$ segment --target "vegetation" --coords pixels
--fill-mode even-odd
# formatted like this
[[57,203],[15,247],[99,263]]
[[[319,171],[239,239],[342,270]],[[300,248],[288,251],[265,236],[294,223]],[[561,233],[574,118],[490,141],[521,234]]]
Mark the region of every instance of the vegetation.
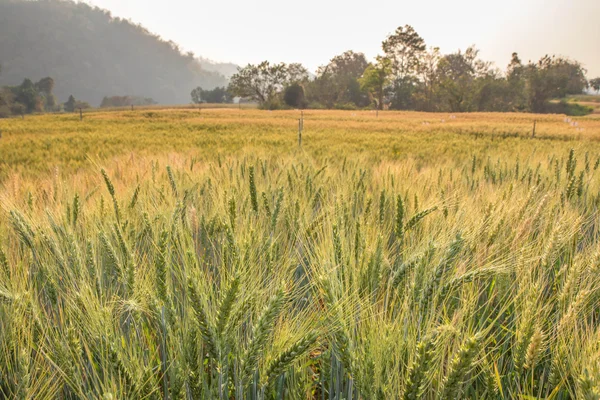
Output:
[[[296,145],[297,112],[240,110],[155,110],[86,113],[83,121],[69,114],[6,120],[0,142],[0,200],[0,394],[7,398],[260,398],[359,399],[418,398],[598,398],[600,387],[600,254],[598,250],[600,190],[600,120],[593,116],[569,121],[563,117],[522,114],[448,114],[305,111],[303,148]],[[531,123],[535,117],[538,129],[532,138]]]
[[18,86],[0,88],[0,118],[4,118],[13,115],[22,115],[27,113],[47,111],[55,111],[60,108],[53,93],[54,81],[52,78],[46,77],[35,83],[33,83],[30,79],[26,79]]
[[205,90],[200,87],[198,87],[191,92],[192,102],[196,104],[205,103],[221,104],[224,103],[232,103],[233,99],[229,92],[227,91],[225,87],[218,87],[212,90]]
[[56,82],[55,95],[63,102],[71,95],[97,106],[104,97],[123,92],[146,98],[152,98],[164,104],[187,104],[190,89],[199,85],[208,89],[226,84],[226,79],[216,71],[219,65],[213,64],[212,71],[204,70],[192,54],[184,54],[175,43],[164,41],[144,28],[129,21],[112,17],[110,12],[79,2],[63,0],[28,1],[24,0],[0,0],[0,62],[2,69],[0,76],[0,86],[20,84],[26,77],[35,80],[51,75]]
[[[232,63],[219,64],[181,51],[177,44],[165,41],[132,22],[112,17],[108,11],[70,0],[0,0],[0,86],[16,87],[26,79],[37,80],[49,75],[56,81],[55,98],[48,97],[49,104],[20,104],[9,114],[19,114],[23,105],[26,112],[53,110],[71,95],[94,106],[111,107],[146,104],[149,99],[164,104],[188,104],[190,89],[195,92],[193,102],[226,103],[236,96],[258,103],[261,108],[365,109],[369,108],[439,112],[511,111],[544,113],[567,112],[577,115],[589,111],[586,107],[556,107],[552,101],[570,95],[580,95],[588,86],[598,92],[598,79],[587,80],[582,66],[576,61],[561,57],[545,56],[537,62],[523,63],[515,52],[505,72],[480,59],[476,47],[443,55],[436,46],[428,48],[422,37],[409,25],[399,27],[382,42],[381,53],[370,64],[364,54],[350,50],[334,57],[311,76],[302,65],[268,62],[238,68]],[[0,115],[8,115],[12,107],[6,99],[10,90],[3,89],[0,94]],[[115,93],[130,93],[129,97],[114,96]]]
[[121,107],[134,106],[144,106],[157,104],[157,102],[150,98],[142,98],[135,96],[113,96],[109,97],[104,97],[100,105],[101,108]]
[[597,94],[600,94],[600,77],[592,79],[589,82],[589,86],[594,90],[595,90]]
[[[409,110],[447,112],[522,111],[538,113],[553,113],[572,112],[574,116],[590,110],[586,108],[555,107],[550,100],[583,93],[588,86],[583,67],[576,61],[561,57],[545,56],[536,63],[523,64],[518,55],[513,53],[510,63],[504,73],[478,57],[479,52],[475,47],[442,56],[438,48],[427,49],[425,42],[410,25],[399,28],[382,42],[383,55],[377,56],[375,63],[368,63],[363,54],[349,51],[335,57],[325,66],[319,67],[315,79],[309,79],[305,69],[300,65],[272,64],[266,61],[258,65],[249,65],[232,76],[229,89],[233,95],[252,99],[266,108],[279,108],[283,103],[296,108],[330,108],[353,109],[371,107],[379,109]],[[588,83],[595,88],[593,80]]]
[[64,103],[63,107],[64,111],[69,112],[74,112],[78,110],[81,110],[91,108],[91,106],[86,102],[80,101],[75,99],[73,95],[70,95],[67,101],[67,102]]
[[257,65],[248,64],[245,68],[241,68],[231,78],[228,90],[232,95],[257,101],[264,108],[275,109],[280,107],[280,101],[279,96],[285,87],[303,82],[308,80],[308,71],[299,64],[290,64],[288,65],[284,63],[274,64],[265,61]]

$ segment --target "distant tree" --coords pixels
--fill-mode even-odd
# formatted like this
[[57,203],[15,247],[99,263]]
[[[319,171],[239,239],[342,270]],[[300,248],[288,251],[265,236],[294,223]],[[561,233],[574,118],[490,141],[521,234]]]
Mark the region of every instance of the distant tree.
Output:
[[298,63],[292,63],[287,65],[287,85],[302,83],[307,81],[308,77],[308,72],[306,68],[302,64]]
[[317,78],[308,85],[309,96],[310,100],[324,104],[331,108],[337,103],[352,103],[359,107],[363,107],[369,105],[369,97],[367,92],[362,90],[358,81],[369,64],[363,54],[354,52],[350,50],[343,53],[332,58],[328,64],[320,67],[317,71]]
[[561,98],[571,94],[581,94],[588,84],[583,67],[577,62],[565,58],[553,56],[545,56],[536,63],[531,63],[526,67],[527,90],[527,96],[530,111],[538,113],[546,111],[549,100],[554,99]]
[[479,81],[478,78],[484,78],[490,73],[490,64],[482,61],[478,59],[478,50],[472,46],[463,52],[461,51],[443,56],[438,63],[437,72],[440,88],[440,96],[446,101],[450,111],[455,112],[476,111],[475,100]]
[[57,103],[56,98],[53,93],[53,91],[55,84],[54,80],[50,77],[45,77],[33,85],[38,93],[38,95],[42,97],[43,108],[48,111],[53,111],[55,108]]
[[434,111],[437,107],[436,103],[434,100],[435,94],[439,87],[439,81],[437,72],[437,68],[439,61],[441,58],[440,50],[438,47],[434,47],[424,53],[418,67],[418,77],[420,84],[414,94],[415,109],[423,111]]
[[511,55],[511,60],[507,68],[507,74],[506,72],[508,89],[510,91],[509,108],[515,111],[523,111],[527,109],[526,80],[526,68],[516,52]]
[[51,94],[54,88],[55,84],[53,79],[49,77],[47,77],[42,79],[35,84],[36,89],[40,92],[46,94]]
[[73,95],[70,95],[67,101],[67,102],[64,103],[63,107],[66,112],[74,112],[75,110],[76,105],[76,101]]
[[377,58],[377,62],[368,66],[359,81],[362,89],[367,91],[371,96],[374,101],[377,108],[381,110],[383,109],[384,99],[384,92],[385,88],[389,82],[389,80],[391,69],[391,63],[390,59],[379,56]]
[[203,90],[200,86],[191,91],[192,102],[196,104],[205,103],[230,103],[234,100],[231,95],[225,87],[218,87],[214,89],[210,90]]
[[271,106],[286,86],[307,78],[307,74],[306,70],[298,64],[292,64],[288,65],[284,63],[272,64],[267,61],[264,61],[257,65],[248,64],[246,67],[239,69],[237,73],[232,76],[227,91],[233,95],[248,99],[254,100],[265,106]]
[[599,95],[600,93],[600,77],[592,79],[589,82],[589,86],[595,90]]
[[382,47],[385,57],[390,60],[391,64],[392,84],[390,90],[392,101],[392,108],[407,109],[412,107],[412,96],[414,91],[418,84],[416,75],[423,56],[426,50],[426,46],[424,41],[411,25],[405,25],[404,27],[400,27],[382,43]]
[[36,111],[43,111],[43,99],[39,95],[33,82],[29,79],[25,79],[21,85],[13,88],[13,91],[15,95],[15,101],[23,105],[25,113],[30,113]]
[[294,83],[285,88],[283,99],[285,103],[289,106],[295,108],[305,108],[307,104],[306,103],[305,94],[304,89],[300,83]]
[[198,88],[193,89],[191,93],[192,102],[196,104],[202,103],[202,95],[203,89],[200,87],[196,87]]

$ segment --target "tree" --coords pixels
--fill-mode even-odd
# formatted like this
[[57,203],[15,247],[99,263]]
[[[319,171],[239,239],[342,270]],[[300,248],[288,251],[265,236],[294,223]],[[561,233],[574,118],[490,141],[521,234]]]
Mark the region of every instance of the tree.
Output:
[[600,77],[592,79],[589,82],[589,86],[595,90],[599,95],[600,93]]
[[297,84],[305,82],[308,80],[308,72],[306,68],[302,64],[298,63],[292,63],[287,66],[287,84],[289,85],[293,84]]
[[392,85],[390,92],[392,99],[392,105],[394,108],[403,109],[411,108],[412,98],[413,92],[418,83],[416,76],[422,58],[426,50],[426,46],[424,41],[414,29],[411,25],[405,25],[404,27],[400,27],[382,43],[382,48],[386,57],[391,61]]
[[33,82],[29,79],[25,79],[21,85],[13,88],[13,91],[15,95],[15,102],[20,103],[24,108],[24,113],[30,113],[36,111],[42,111],[43,107],[43,100],[39,95]]
[[379,56],[377,58],[377,62],[368,66],[360,80],[361,89],[368,91],[375,104],[378,109],[382,110],[384,102],[384,92],[385,88],[388,83],[391,70],[391,61],[387,58]]
[[476,110],[475,104],[475,100],[479,83],[481,78],[486,78],[490,72],[490,64],[477,59],[479,51],[475,47],[471,46],[464,52],[461,51],[443,56],[438,63],[437,72],[440,88],[440,97],[446,101],[450,111],[455,112],[459,112],[472,111]]
[[277,95],[282,92],[285,87],[293,83],[296,83],[306,79],[308,75],[306,69],[299,64],[292,64],[288,65],[284,63],[272,64],[267,61],[264,61],[257,65],[248,64],[246,67],[240,69],[231,78],[228,90],[232,95],[257,101],[262,106],[274,106]]
[[50,77],[47,77],[42,79],[35,84],[36,89],[40,92],[44,94],[52,94],[55,84],[54,80]]
[[67,101],[68,102],[65,102],[63,107],[66,112],[74,112],[75,110],[76,105],[76,101],[73,95],[70,95]]
[[360,108],[369,105],[369,97],[367,92],[362,90],[358,81],[363,74],[368,65],[368,63],[363,53],[358,53],[351,51],[347,51],[338,56],[333,57],[327,65],[319,67],[317,71],[317,78],[309,85],[310,99],[324,104],[331,108],[337,103],[353,103]]
[[196,104],[205,103],[231,103],[233,99],[225,87],[218,87],[212,90],[205,90],[200,87],[198,87],[191,91],[192,102]]
[[439,85],[438,78],[437,69],[439,61],[441,58],[440,50],[438,47],[434,47],[424,53],[418,68],[418,76],[420,83],[418,89],[415,93],[415,107],[417,110],[428,111],[435,111],[434,99],[434,95]]
[[531,63],[527,66],[526,72],[528,104],[530,111],[538,113],[547,111],[549,100],[564,97],[571,94],[581,94],[588,84],[583,67],[577,62],[565,58],[553,56],[545,56],[535,64]]
[[191,93],[192,102],[195,104],[198,104],[202,103],[202,95],[203,89],[200,87],[196,87],[198,88],[193,89]]
[[285,88],[283,99],[286,104],[291,107],[296,108],[305,108],[307,104],[306,103],[304,88],[298,83],[294,83]]
[[527,109],[526,80],[526,68],[523,64],[517,53],[513,51],[511,58],[511,60],[507,68],[507,85],[510,93],[509,98],[509,109],[516,111],[523,111]]

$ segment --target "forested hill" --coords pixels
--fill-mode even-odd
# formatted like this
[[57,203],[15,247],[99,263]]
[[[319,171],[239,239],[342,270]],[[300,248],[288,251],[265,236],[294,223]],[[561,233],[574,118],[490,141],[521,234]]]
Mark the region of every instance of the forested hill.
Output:
[[54,92],[60,101],[65,101],[71,95],[97,106],[105,96],[126,95],[149,97],[162,104],[188,103],[191,89],[200,86],[205,89],[226,85],[226,80],[219,72],[204,70],[191,54],[183,54],[175,43],[165,41],[140,26],[118,18],[113,18],[109,12],[86,4],[63,0],[0,0],[0,86],[20,84],[26,77],[35,81],[47,76],[52,77],[56,84]]

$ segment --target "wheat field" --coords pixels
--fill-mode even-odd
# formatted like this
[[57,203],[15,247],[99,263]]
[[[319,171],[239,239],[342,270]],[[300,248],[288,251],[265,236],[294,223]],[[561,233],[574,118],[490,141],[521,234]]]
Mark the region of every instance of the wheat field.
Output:
[[80,115],[46,115],[1,121],[0,154],[0,397],[24,399],[465,399],[600,399],[600,119],[520,114],[435,114],[380,112],[305,111],[302,149],[297,146],[298,111],[152,109],[132,111],[92,112]]

